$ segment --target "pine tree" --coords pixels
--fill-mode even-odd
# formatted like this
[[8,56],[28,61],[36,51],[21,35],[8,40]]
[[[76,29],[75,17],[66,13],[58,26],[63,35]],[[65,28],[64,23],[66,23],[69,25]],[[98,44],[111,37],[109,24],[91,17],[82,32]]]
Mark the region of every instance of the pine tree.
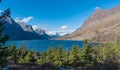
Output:
[[64,61],[65,61],[64,66],[69,66],[69,58],[70,52],[67,50],[65,50],[63,55],[65,56],[63,57]]
[[7,64],[7,59],[8,53],[6,52],[7,50],[6,51],[7,47],[4,47],[0,46],[0,67],[6,66]]
[[7,62],[6,57],[7,59],[7,55],[6,54],[8,53],[5,53],[7,47],[4,47],[4,43],[8,40],[9,36],[7,35],[3,36],[2,33],[4,29],[3,23],[4,24],[1,20],[0,22],[0,66],[2,66],[6,65]]
[[[0,67],[5,66],[7,63],[7,59],[8,53],[6,53],[7,46],[6,48],[4,45],[4,43],[8,40],[9,36],[7,35],[3,36],[2,34],[4,29],[5,29],[3,25],[5,22],[1,21],[0,22]],[[0,16],[0,20],[2,17],[3,16]],[[1,0],[0,1],[1,3]],[[9,11],[10,11],[10,10],[9,9]]]
[[78,48],[79,50],[78,46],[73,46],[71,52],[72,55],[73,53],[73,59],[77,59],[75,57],[79,56],[78,55],[78,50],[79,52]]
[[11,55],[14,62],[16,65],[18,58],[18,51],[15,45],[13,44],[12,43],[11,50]]
[[61,46],[57,46],[59,47],[54,47],[53,50],[52,55],[53,53],[54,58],[53,56],[54,64],[58,66],[59,66],[59,67],[63,65],[64,62],[63,57],[63,50]]
[[79,49],[77,45],[75,46],[73,46],[71,50],[72,63],[72,65],[73,67],[78,66],[79,60],[79,55],[78,57]]
[[26,63],[29,62],[33,62],[34,63],[36,61],[34,57],[34,55],[32,51],[29,51],[25,57],[25,61]]
[[85,59],[85,63],[91,64],[94,60],[92,56],[93,52],[93,50],[90,44],[87,44],[85,47],[85,55],[83,55],[84,59]]
[[24,59],[24,58],[27,53],[27,49],[26,49],[25,45],[21,45],[23,46],[18,50],[20,50],[19,53],[22,59]]
[[52,52],[49,46],[48,49],[46,53],[46,58],[48,62],[52,61],[52,55],[51,54]]

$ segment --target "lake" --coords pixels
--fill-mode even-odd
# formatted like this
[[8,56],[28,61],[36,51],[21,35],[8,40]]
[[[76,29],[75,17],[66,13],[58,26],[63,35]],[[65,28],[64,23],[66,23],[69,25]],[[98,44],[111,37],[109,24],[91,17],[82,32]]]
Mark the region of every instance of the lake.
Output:
[[38,52],[42,52],[47,50],[49,46],[51,48],[55,47],[62,46],[62,48],[66,50],[70,50],[72,47],[72,46],[76,45],[80,46],[78,47],[81,48],[83,43],[82,41],[78,41],[66,40],[22,40],[18,41],[8,41],[4,44],[7,45],[15,44],[16,47],[22,47],[20,46],[25,45],[27,49],[32,50]]

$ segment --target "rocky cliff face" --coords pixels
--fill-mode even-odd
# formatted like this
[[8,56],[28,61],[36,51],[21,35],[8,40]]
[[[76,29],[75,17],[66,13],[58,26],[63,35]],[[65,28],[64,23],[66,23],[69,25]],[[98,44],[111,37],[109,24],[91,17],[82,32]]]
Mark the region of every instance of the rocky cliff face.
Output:
[[48,39],[40,35],[34,31],[31,25],[27,25],[23,23],[18,23],[14,21],[11,17],[5,16],[4,17],[0,19],[0,21],[4,21],[5,22],[4,27],[5,25],[5,30],[3,31],[3,35],[6,34],[8,34],[10,36],[9,40],[27,40],[40,39]]
[[22,28],[24,31],[33,32],[34,32],[34,31],[31,25],[26,25],[25,23],[21,22],[17,22]]
[[95,42],[114,42],[119,36],[120,38],[120,7],[118,7],[108,10],[97,9],[94,14],[87,19],[84,23],[81,28],[79,28],[75,31],[69,35],[62,38],[62,39],[66,39],[79,40],[89,39]]
[[46,34],[45,30],[40,28],[36,28],[37,29],[33,30],[41,36],[43,37],[41,38],[49,39],[51,37],[47,34]]

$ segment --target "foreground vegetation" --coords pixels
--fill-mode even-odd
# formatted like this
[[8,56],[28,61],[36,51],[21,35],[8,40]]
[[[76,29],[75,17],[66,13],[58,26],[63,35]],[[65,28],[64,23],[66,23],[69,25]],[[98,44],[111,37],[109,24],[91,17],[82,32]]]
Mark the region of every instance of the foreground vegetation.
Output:
[[[5,47],[7,48],[1,49],[0,47],[1,55],[5,55],[6,61],[4,58],[4,63],[2,59],[1,61],[0,59],[0,63],[3,63],[3,64],[4,66],[6,62],[6,65],[10,63],[8,62],[13,62],[15,64],[21,64],[21,65],[23,64],[32,63],[36,64],[41,65],[45,63],[49,63],[48,62],[53,64],[58,67],[72,68],[85,67],[87,68],[92,67],[98,67],[102,65],[107,65],[105,66],[117,68],[119,67],[120,59],[120,41],[116,41],[118,42],[110,44],[105,44],[99,45],[95,47],[92,47],[91,44],[87,43],[84,44],[82,48],[78,48],[80,47],[76,45],[71,48],[71,50],[65,50],[61,47],[63,46],[58,46],[57,48],[57,46],[51,49],[50,47],[44,52],[39,53],[29,50],[26,49],[25,45],[24,45],[19,48],[15,48],[17,47],[13,44],[10,46]],[[1,65],[2,67],[2,64]]]

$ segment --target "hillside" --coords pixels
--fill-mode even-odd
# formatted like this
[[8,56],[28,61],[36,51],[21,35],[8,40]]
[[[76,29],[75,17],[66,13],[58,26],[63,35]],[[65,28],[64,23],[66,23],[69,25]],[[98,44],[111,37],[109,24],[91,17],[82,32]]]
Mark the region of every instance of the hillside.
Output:
[[109,10],[97,9],[92,16],[91,16],[83,23],[82,27],[78,28],[77,30],[73,32],[69,35],[62,38],[62,39],[67,40],[65,39],[70,40],[81,40],[88,39],[93,41],[94,42],[114,42],[119,36],[120,38],[120,7],[119,6],[112,9]]
[[5,30],[3,32],[3,36],[4,34],[8,34],[10,38],[8,39],[11,40],[28,40],[39,39],[49,39],[47,37],[45,38],[44,35],[41,35],[35,31],[33,29],[31,25],[27,25],[23,23],[18,23],[13,20],[10,16],[5,16],[7,15],[3,16],[0,20],[1,21],[6,23],[4,24]]

